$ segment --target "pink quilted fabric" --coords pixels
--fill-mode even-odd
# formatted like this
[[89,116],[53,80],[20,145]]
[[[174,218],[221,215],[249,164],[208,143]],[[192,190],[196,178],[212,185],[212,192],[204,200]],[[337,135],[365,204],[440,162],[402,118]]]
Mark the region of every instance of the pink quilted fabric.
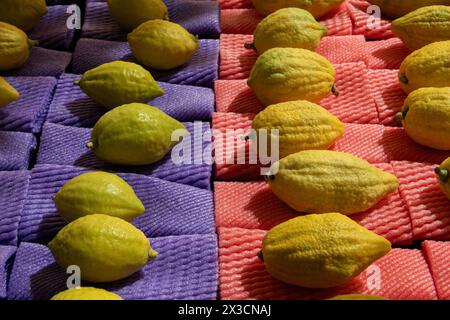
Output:
[[[227,9],[221,10],[221,29],[223,34],[253,34],[256,27],[262,18],[258,14],[254,8],[246,8],[240,7],[235,9]],[[337,10],[324,17],[324,18],[319,21],[329,29],[328,35],[352,35],[352,22],[346,7],[343,5]]]
[[[263,263],[255,256],[261,247],[261,243],[266,231],[235,228],[219,228],[220,298],[227,300],[250,299],[322,299],[331,297],[338,294],[354,293],[379,295],[391,299],[426,299],[433,300],[438,298],[428,266],[420,250],[404,249],[393,249],[390,253],[378,260],[368,269],[359,276],[346,285],[331,289],[306,289],[285,284],[273,278],[266,272]],[[381,277],[379,285],[372,281],[378,270]]]
[[439,299],[444,300],[450,300],[450,276],[449,278],[450,270],[450,242],[445,242],[425,241],[422,246],[425,255],[430,268],[437,291]]
[[361,0],[347,0],[346,4],[348,13],[352,19],[353,25],[353,34],[359,34],[364,35],[366,39],[370,39],[379,40],[394,37],[390,29],[390,21],[383,19],[378,20],[380,26],[374,26],[369,23],[368,22],[371,17],[367,12],[367,10],[370,4],[369,2]]
[[253,6],[251,0],[219,0],[219,2],[221,9],[227,9],[246,8],[252,8]]
[[440,190],[438,182],[433,170],[437,165],[421,163],[412,163],[403,161],[401,162],[393,162],[393,166],[396,174],[400,181],[400,192],[409,210],[411,216],[414,239],[421,240],[427,239],[430,240],[450,240],[450,202],[443,194]]

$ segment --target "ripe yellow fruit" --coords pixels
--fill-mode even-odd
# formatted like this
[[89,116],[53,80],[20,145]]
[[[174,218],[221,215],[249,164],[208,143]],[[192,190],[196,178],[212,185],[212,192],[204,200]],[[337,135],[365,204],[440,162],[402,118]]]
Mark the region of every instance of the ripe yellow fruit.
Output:
[[307,100],[313,102],[317,102],[326,97],[332,91],[337,95],[337,90],[334,86],[335,76],[336,72],[333,66],[327,59],[316,53],[305,49],[291,48],[272,48],[259,56],[252,70],[248,80],[248,84],[253,90],[258,99],[265,105],[269,105],[287,101],[302,100]]
[[172,135],[177,129],[180,133],[188,134],[183,124],[169,116],[156,107],[138,103],[134,103],[118,107],[110,111],[101,117],[94,127],[91,136],[91,140],[86,146],[93,150],[98,157],[111,163],[123,165],[146,165],[154,163],[162,159],[179,141],[172,141]]
[[136,28],[141,24],[147,21],[157,19],[168,19],[168,9],[162,0],[108,0],[108,5],[109,11],[112,17],[120,26],[122,28],[128,31],[131,31]]
[[283,158],[293,153],[304,150],[313,149],[328,149],[337,139],[343,135],[345,129],[344,124],[327,110],[316,104],[303,100],[299,100],[272,105],[257,115],[253,121],[253,129],[259,132],[261,129],[265,129],[269,135],[268,144],[270,146],[271,136],[271,129],[279,129],[279,147],[280,157]]
[[121,61],[116,61],[107,63],[86,72],[80,80],[74,83],[80,86],[83,92],[93,99],[97,103],[109,109],[115,108],[124,104],[136,102],[142,103],[146,103],[155,98],[164,94],[164,91],[154,79],[150,72],[145,69],[141,66],[134,63]]
[[118,295],[113,293],[106,290],[90,287],[81,287],[77,288],[74,288],[66,290],[55,295],[50,300],[79,300],[77,301],[86,300],[124,300]]
[[405,101],[403,109],[395,118],[402,119],[403,126],[408,136],[416,142],[422,145],[441,150],[450,150],[450,87],[444,88],[421,88],[411,93]]
[[254,6],[258,13],[263,16],[266,16],[280,9],[292,7],[305,9],[311,13],[315,18],[319,18],[323,16],[344,2],[344,0],[252,0]]
[[449,181],[450,175],[450,157],[443,161],[440,166],[435,169],[436,174],[438,179],[441,191],[443,192],[448,199],[450,199],[450,185]]
[[326,300],[389,300],[385,298],[384,297],[372,295],[358,294],[347,294],[345,295],[338,295]]
[[55,196],[54,201],[60,215],[68,222],[73,221],[83,216],[91,214],[102,214],[117,217],[129,221],[143,214],[145,210],[144,206],[128,183],[118,176],[114,174],[105,172],[89,172],[78,176],[66,183],[58,192]]
[[142,24],[128,35],[128,41],[134,56],[140,63],[148,67],[160,70],[169,70],[180,66],[191,60],[199,46],[198,39],[181,26],[175,23],[163,20],[151,20]]
[[95,214],[82,217],[72,222],[59,231],[53,240],[49,243],[49,247],[58,265],[65,269],[69,266],[74,265],[79,266],[81,271],[81,279],[86,281],[103,283],[123,279],[140,270],[148,261],[156,258],[157,254],[150,246],[150,242],[142,232],[129,223],[119,218],[99,214]]
[[47,5],[45,0],[1,0],[0,7],[1,7],[0,14],[0,21],[6,22],[15,26],[26,32],[29,31],[35,27],[39,21],[48,11]]
[[272,48],[279,47],[288,47],[301,48],[310,50],[314,50],[319,46],[321,38],[327,34],[328,29],[324,26],[316,21],[314,17],[306,10],[295,8],[285,8],[277,11],[264,18],[258,25],[254,34],[254,43],[250,44],[245,44],[246,48],[254,48],[260,54]]
[[313,214],[294,218],[275,227],[268,232],[264,238],[260,256],[263,260],[267,271],[275,278],[289,284],[310,288],[327,288],[341,285],[357,276],[376,260],[388,253],[391,249],[391,243],[382,237],[368,230],[349,218],[339,213],[326,213],[319,215]]
[[0,77],[0,108],[2,108],[15,101],[19,99],[20,95],[18,91],[13,87],[2,77]]
[[402,62],[399,73],[399,79],[403,89],[408,94],[415,90],[425,87],[450,87],[450,74],[449,70],[450,62],[450,40],[430,44],[412,53]]
[[421,48],[431,43],[441,41],[450,40],[450,6],[430,6],[418,9],[392,22],[391,29],[395,35],[402,39],[402,40],[409,49],[413,51]]
[[30,52],[30,48],[34,46],[38,45],[38,42],[33,40],[28,39],[27,35],[23,31],[16,27],[12,25],[2,22],[0,22],[0,71],[6,71],[16,69],[20,67],[28,60]]
[[371,3],[380,7],[382,15],[388,17],[392,18],[396,18],[401,17],[419,8],[428,6],[437,5],[450,5],[450,0],[367,0]]
[[266,177],[272,190],[276,196],[298,212],[316,213],[337,212],[347,215],[362,212],[372,207],[388,194],[394,192],[397,188],[399,183],[396,177],[373,166],[366,161],[350,154],[325,150],[307,150],[290,155],[274,164],[272,170],[275,174]]

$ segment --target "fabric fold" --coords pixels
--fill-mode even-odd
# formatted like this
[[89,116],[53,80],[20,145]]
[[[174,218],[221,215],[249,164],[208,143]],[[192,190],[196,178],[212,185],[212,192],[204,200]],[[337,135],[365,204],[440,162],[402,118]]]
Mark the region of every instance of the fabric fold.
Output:
[[10,273],[15,252],[17,248],[13,246],[0,246],[0,300],[7,298],[7,287]]
[[30,163],[30,159],[36,147],[36,139],[34,135],[30,133],[14,132],[0,131],[0,171],[24,170],[28,169]]

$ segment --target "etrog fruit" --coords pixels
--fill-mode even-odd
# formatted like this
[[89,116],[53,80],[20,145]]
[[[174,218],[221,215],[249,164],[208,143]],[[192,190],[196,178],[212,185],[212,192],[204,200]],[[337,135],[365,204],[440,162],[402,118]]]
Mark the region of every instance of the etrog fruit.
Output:
[[129,221],[141,215],[145,212],[144,206],[130,185],[124,180],[115,174],[104,172],[91,172],[77,176],[65,184],[58,192],[55,196],[54,201],[60,215],[68,222],[75,220],[83,216],[93,214],[101,214],[113,216]]
[[162,0],[107,0],[109,11],[112,17],[120,26],[122,28],[127,31],[131,31],[146,21],[157,19],[168,19],[168,9]]
[[131,224],[122,219],[105,215],[95,214],[82,217],[72,222],[59,231],[53,240],[49,243],[49,247],[57,263],[65,270],[68,266],[75,265],[80,268],[82,280],[101,283],[123,279],[138,271],[149,261],[157,258],[157,252],[150,247],[150,243],[145,235]]
[[389,300],[385,298],[384,297],[372,295],[362,294],[347,294],[343,295],[338,295],[328,299],[326,300]]
[[401,113],[397,114],[396,118],[401,119],[405,131],[410,138],[419,144],[436,149],[443,150],[450,150],[450,86],[443,88],[423,88],[413,91],[406,99]]
[[323,16],[337,7],[345,1],[343,0],[252,0],[254,6],[258,13],[263,16],[266,16],[280,9],[292,7],[304,9],[308,11],[316,18],[322,17]]
[[86,72],[80,80],[74,83],[79,85],[83,91],[97,103],[109,109],[133,102],[146,103],[155,98],[164,94],[164,91],[154,79],[150,72],[145,69],[141,66],[130,62],[116,61],[107,63]]
[[319,215],[315,214],[298,217],[283,223],[270,230],[263,239],[262,250],[260,256],[263,260],[267,271],[277,279],[292,285],[310,288],[328,288],[341,285],[357,276],[375,261],[391,251],[391,244],[388,240],[361,226],[351,219],[339,213],[326,213]]
[[338,94],[336,87],[334,85],[336,72],[333,66],[327,59],[316,53],[309,50],[296,48],[273,48],[268,50],[259,56],[252,70],[248,80],[248,84],[253,90],[258,99],[265,105],[275,104],[282,102],[298,100],[307,100],[313,102],[317,102],[326,97],[331,92]]
[[1,0],[0,3],[1,10],[0,11],[0,21],[6,22],[15,26],[26,32],[27,32],[34,28],[43,16],[47,13],[48,9],[45,0]]
[[175,23],[163,20],[151,20],[142,24],[128,35],[128,41],[134,56],[140,63],[148,67],[160,70],[169,70],[180,66],[188,62],[193,57],[199,46],[197,38],[181,26]]
[[172,141],[172,135],[177,129],[180,136],[184,136],[187,132],[183,124],[169,116],[156,107],[151,106],[144,104],[134,103],[118,107],[108,112],[99,119],[94,128],[91,135],[91,139],[87,146],[94,151],[98,157],[108,162],[121,165],[146,165],[154,163],[162,159],[179,141]]
[[338,212],[349,215],[365,211],[371,208],[387,195],[396,191],[399,183],[396,177],[373,166],[366,161],[350,154],[325,150],[308,150],[292,154],[275,163],[271,169],[274,174],[267,176],[267,180],[272,190],[276,196],[292,208],[299,212],[316,213]]
[[20,95],[18,91],[12,86],[2,77],[0,77],[0,108],[2,108],[15,101],[19,99]]
[[435,5],[450,5],[450,0],[367,0],[371,3],[380,7],[382,15],[386,17],[393,18],[398,18],[403,16],[413,11],[422,7],[430,6]]
[[254,118],[252,127],[258,132],[263,129],[267,131],[269,145],[272,138],[272,130],[277,128],[279,143],[279,154],[282,159],[290,154],[304,150],[317,149],[328,149],[337,139],[343,135],[345,129],[343,123],[328,111],[319,105],[303,100],[298,100],[273,105],[269,106]]
[[0,71],[6,71],[16,69],[20,67],[28,60],[31,48],[39,43],[33,40],[28,39],[28,37],[23,31],[16,27],[7,23],[0,22]]
[[450,87],[450,40],[446,41],[436,42],[425,46],[409,55],[402,63],[400,67],[399,76],[400,83],[404,91],[408,94],[415,90],[425,87]]
[[327,34],[327,28],[315,20],[315,18],[306,10],[295,8],[285,8],[277,11],[264,18],[258,25],[254,34],[254,43],[250,44],[246,44],[246,48],[254,48],[260,54],[272,48],[279,47],[286,47],[301,48],[311,50],[315,50],[318,46],[322,37]]
[[80,287],[68,289],[57,294],[52,297],[51,300],[76,300],[80,301],[85,300],[124,300],[118,295],[113,293],[106,290],[92,287]]

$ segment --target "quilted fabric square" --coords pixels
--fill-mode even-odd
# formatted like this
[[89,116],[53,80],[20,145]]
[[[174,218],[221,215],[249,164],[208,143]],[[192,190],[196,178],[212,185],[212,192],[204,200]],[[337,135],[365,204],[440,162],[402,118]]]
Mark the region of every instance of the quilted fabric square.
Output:
[[433,278],[436,288],[438,296],[440,300],[450,300],[450,280],[449,276],[450,272],[450,243],[448,242],[425,241],[422,245],[423,250],[429,265]]
[[[157,259],[146,264],[142,270],[125,279],[104,285],[95,284],[96,287],[100,287],[118,294],[125,299],[140,300],[216,300],[218,279],[217,242],[217,235],[192,235],[190,236],[176,236],[156,238],[151,238],[151,245],[159,254]],[[57,293],[66,289],[67,273],[56,264],[50,251],[46,246],[28,243],[22,243],[18,249],[9,284],[8,299],[15,300],[48,300]]]
[[30,133],[14,132],[0,131],[0,171],[23,170],[28,169],[31,155],[35,149],[36,145],[36,139],[34,135]]
[[12,246],[0,246],[0,300],[6,298],[7,294],[7,288],[9,277],[10,270],[12,265],[12,261],[17,248]]

